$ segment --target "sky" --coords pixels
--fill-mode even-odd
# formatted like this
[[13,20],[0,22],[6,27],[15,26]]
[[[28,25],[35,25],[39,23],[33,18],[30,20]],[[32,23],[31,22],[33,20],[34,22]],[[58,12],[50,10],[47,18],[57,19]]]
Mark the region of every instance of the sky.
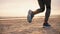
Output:
[[[40,8],[38,4],[38,1],[36,0],[0,0],[0,16],[7,17],[16,17],[27,16],[29,10],[30,8],[33,12],[34,11],[39,8]],[[60,0],[52,0],[51,5],[51,9],[52,7],[51,11],[51,15],[60,15]],[[44,16],[45,14],[45,12],[41,13],[36,15],[37,16]],[[45,11],[46,11],[46,10],[45,9]]]

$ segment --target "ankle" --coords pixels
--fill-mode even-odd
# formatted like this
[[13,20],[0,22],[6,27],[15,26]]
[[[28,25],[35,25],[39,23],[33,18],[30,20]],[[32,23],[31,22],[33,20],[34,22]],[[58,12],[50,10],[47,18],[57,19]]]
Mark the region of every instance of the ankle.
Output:
[[35,15],[33,11],[32,10],[33,15]]

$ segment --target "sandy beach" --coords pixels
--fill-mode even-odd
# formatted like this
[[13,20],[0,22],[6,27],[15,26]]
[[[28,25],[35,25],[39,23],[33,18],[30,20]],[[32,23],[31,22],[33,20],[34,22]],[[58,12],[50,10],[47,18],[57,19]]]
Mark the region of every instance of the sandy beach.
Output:
[[37,17],[32,19],[34,20],[30,23],[27,22],[27,18],[25,17],[21,17],[23,18],[19,17],[14,18],[16,17],[11,18],[13,17],[9,18],[4,17],[6,18],[0,18],[0,34],[60,34],[60,16],[52,16],[50,17],[48,22],[49,22],[50,25],[51,23],[51,27],[46,28],[42,28],[44,27],[42,26],[44,21],[44,17]]

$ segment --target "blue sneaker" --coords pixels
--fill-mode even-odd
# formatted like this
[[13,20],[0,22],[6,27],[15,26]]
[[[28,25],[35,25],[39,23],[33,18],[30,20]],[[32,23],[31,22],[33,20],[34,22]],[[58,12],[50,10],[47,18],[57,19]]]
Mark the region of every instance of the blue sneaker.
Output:
[[44,22],[43,27],[49,27],[52,26],[48,23],[45,23]]
[[28,22],[31,23],[34,16],[34,15],[32,11],[33,10],[29,10],[27,18]]

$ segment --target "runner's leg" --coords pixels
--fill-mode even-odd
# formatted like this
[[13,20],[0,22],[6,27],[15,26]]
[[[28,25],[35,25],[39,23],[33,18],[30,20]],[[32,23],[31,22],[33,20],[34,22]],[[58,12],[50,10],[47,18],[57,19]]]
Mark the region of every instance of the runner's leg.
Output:
[[41,7],[32,13],[37,14],[43,12],[45,9],[44,1],[42,0],[38,0],[38,3],[39,5]]
[[46,8],[45,19],[45,23],[47,23],[50,15],[51,9],[51,0],[45,0]]

